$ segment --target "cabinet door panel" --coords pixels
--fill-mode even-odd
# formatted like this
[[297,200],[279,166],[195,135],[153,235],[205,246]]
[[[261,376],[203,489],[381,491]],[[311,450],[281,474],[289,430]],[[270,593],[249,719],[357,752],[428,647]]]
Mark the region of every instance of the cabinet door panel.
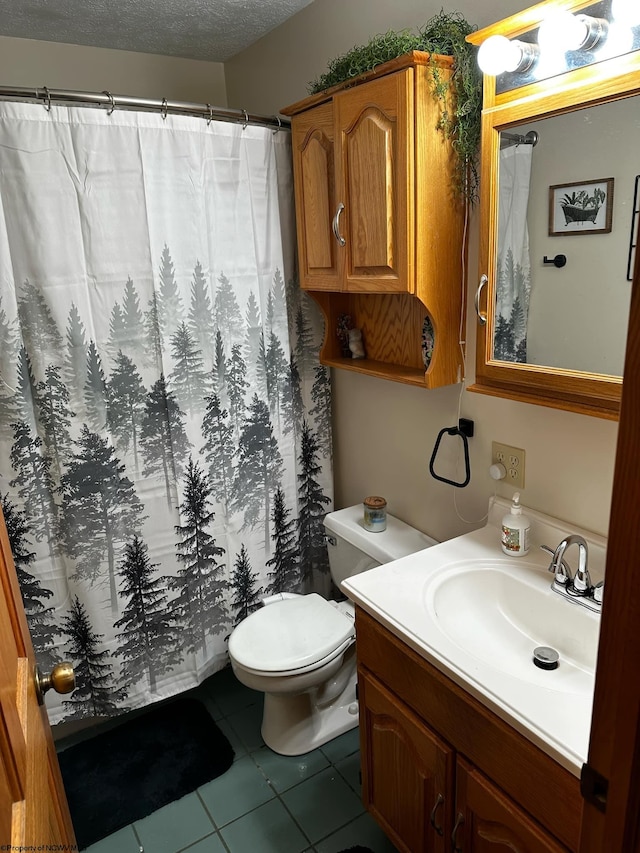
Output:
[[456,850],[466,853],[567,853],[567,849],[549,835],[474,768],[458,758],[456,774],[456,816],[459,824],[455,834]]
[[341,93],[335,97],[338,156],[336,164],[337,186],[344,195],[344,216],[347,235],[345,280],[347,290],[366,292],[414,292],[413,274],[415,249],[413,188],[414,184],[414,126],[411,117],[413,113],[413,69],[408,69],[371,82],[366,86]]
[[365,805],[385,830],[398,849],[410,853],[444,853],[447,847],[452,814],[452,804],[448,795],[453,788],[453,754],[450,748],[433,733],[411,712],[380,684],[364,673],[360,673],[359,682],[361,717],[361,752],[363,764],[363,798]]
[[329,102],[293,118],[292,126],[293,162],[294,166],[298,245],[301,286],[308,289],[324,289],[339,290],[339,254],[340,248],[332,231],[332,221],[337,209],[335,186],[334,140],[333,108]]

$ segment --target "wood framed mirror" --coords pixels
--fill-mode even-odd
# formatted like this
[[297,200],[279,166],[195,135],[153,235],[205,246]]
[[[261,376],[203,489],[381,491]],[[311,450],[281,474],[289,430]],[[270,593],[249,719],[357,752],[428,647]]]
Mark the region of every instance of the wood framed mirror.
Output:
[[[532,70],[484,76],[481,154],[480,265],[476,306],[479,321],[476,354],[476,380],[470,390],[612,419],[619,415],[631,285],[630,270],[638,237],[638,193],[640,161],[640,25],[634,25],[623,54],[611,55],[618,49],[609,36],[600,49],[562,53],[563,67],[544,65],[542,49]],[[549,0],[467,37],[478,46],[495,34],[526,44],[537,44],[541,25],[551,11],[578,13],[605,19],[611,16],[611,0]]]

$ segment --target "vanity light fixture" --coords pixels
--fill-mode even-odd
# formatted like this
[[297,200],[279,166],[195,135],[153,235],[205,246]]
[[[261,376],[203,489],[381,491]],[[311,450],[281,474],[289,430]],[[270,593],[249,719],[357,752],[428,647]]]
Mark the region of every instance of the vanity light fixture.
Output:
[[[492,35],[481,44],[478,53],[478,64],[483,73],[493,76],[508,74],[533,76],[540,79],[565,71],[568,63],[575,67],[619,55],[633,49],[634,41],[637,45],[640,34],[633,29],[640,27],[640,0],[608,0],[603,6],[602,2],[594,5],[603,17],[580,13],[574,14],[566,10],[551,12],[540,24],[533,40],[510,39],[502,35]],[[583,56],[582,60],[576,60],[577,53]],[[574,53],[573,58],[566,57],[568,53]]]
[[478,64],[483,73],[494,76],[506,72],[526,72],[536,63],[539,53],[538,45],[517,40],[510,40],[504,36],[495,35],[490,37],[480,46],[478,54]]

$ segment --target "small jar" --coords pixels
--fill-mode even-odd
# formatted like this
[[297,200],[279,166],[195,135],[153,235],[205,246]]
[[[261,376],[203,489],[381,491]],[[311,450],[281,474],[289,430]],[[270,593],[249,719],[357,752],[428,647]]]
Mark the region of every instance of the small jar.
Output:
[[374,532],[380,532],[386,530],[386,508],[387,502],[383,497],[377,496],[371,496],[364,499],[364,527],[367,531]]

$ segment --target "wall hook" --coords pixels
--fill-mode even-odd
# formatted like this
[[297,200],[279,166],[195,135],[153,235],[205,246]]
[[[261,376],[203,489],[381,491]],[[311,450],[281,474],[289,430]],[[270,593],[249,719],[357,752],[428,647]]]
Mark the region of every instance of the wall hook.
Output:
[[543,258],[543,263],[549,265],[553,264],[556,268],[561,268],[565,266],[567,262],[567,257],[563,254],[556,254],[554,258],[549,258],[545,255]]

